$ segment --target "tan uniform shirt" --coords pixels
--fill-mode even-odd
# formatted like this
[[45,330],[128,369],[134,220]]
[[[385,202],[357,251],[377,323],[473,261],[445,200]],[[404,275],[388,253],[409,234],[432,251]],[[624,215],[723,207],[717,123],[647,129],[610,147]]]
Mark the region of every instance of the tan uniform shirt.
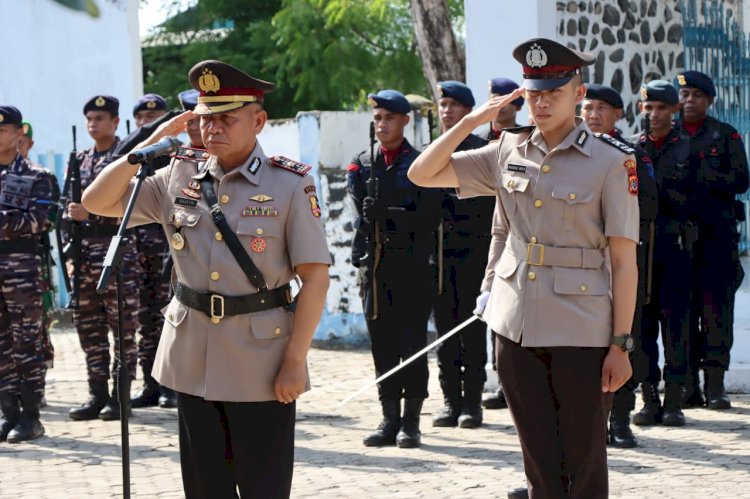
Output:
[[[162,384],[172,389],[212,400],[246,402],[275,400],[273,386],[292,328],[293,314],[282,307],[244,315],[226,316],[216,325],[201,311],[189,308],[174,298],[163,311],[166,318],[152,374]],[[331,263],[313,179],[270,165],[259,144],[244,164],[225,174],[214,156],[209,156],[206,162],[220,206],[230,224],[271,289],[283,286],[295,277],[294,267],[307,263]],[[248,295],[256,291],[224,242],[208,210],[207,202],[202,194],[195,206],[185,200],[194,199],[184,193],[198,171],[198,162],[174,159],[171,163],[144,182],[130,222],[131,226],[155,222],[161,223],[171,244],[170,250],[174,262],[173,277],[198,292],[234,296]],[[174,243],[173,235],[179,231],[184,238],[184,246]],[[129,192],[121,199],[124,207],[129,197]]]
[[612,335],[612,305],[609,262],[605,255],[608,237],[622,237],[638,241],[639,218],[637,196],[630,193],[626,162],[635,158],[595,137],[580,119],[578,125],[553,151],[549,151],[540,132],[504,133],[499,140],[481,149],[455,153],[451,160],[458,177],[461,197],[496,195],[497,203],[489,261],[495,263],[491,286],[491,295],[483,316],[493,331],[528,347],[572,346],[607,347]]

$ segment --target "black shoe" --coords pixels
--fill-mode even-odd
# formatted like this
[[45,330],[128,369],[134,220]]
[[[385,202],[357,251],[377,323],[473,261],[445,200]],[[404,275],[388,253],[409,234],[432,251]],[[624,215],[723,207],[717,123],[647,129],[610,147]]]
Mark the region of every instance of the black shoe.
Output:
[[483,417],[483,413],[481,405],[477,404],[468,405],[467,403],[462,405],[461,413],[458,419],[458,426],[461,428],[477,428],[482,425]]
[[642,398],[644,405],[642,409],[634,414],[632,420],[633,424],[640,426],[647,426],[661,424],[663,411],[657,387],[655,384],[643,382],[641,387],[642,391]]
[[378,447],[396,444],[396,436],[399,430],[400,424],[400,400],[381,400],[383,419],[375,431],[366,437],[363,441],[365,446]]
[[161,394],[158,400],[158,404],[160,408],[177,408],[177,400],[176,393],[172,389],[162,386],[161,389]]
[[507,494],[508,499],[529,499],[528,488],[525,486],[521,487],[518,487],[508,491],[508,496]]
[[419,428],[420,416],[423,403],[423,399],[405,399],[404,404],[404,412],[401,421],[400,429],[396,437],[396,443],[399,448],[415,448],[420,446],[421,442],[421,433]]
[[504,394],[501,387],[495,393],[485,394],[482,399],[482,407],[486,409],[500,409],[507,408],[507,402]]
[[105,407],[109,400],[108,387],[108,383],[105,379],[100,381],[89,381],[89,389],[90,397],[87,401],[77,408],[71,409],[68,414],[70,418],[77,421],[92,420],[97,419],[101,410]]
[[683,389],[682,385],[675,383],[667,383],[665,389],[665,395],[662,420],[662,425],[667,426],[672,426],[677,427],[685,425],[685,418],[681,408]]
[[706,403],[700,385],[700,380],[698,372],[690,370],[686,377],[685,388],[682,400],[682,408],[692,408],[705,407]]
[[[121,408],[119,400],[118,386],[118,382],[116,379],[113,384],[113,388],[108,402],[100,412],[97,417],[104,421],[113,421],[120,420],[121,416]],[[128,405],[128,417],[132,416],[132,411]]]
[[617,448],[633,448],[639,446],[630,426],[629,420],[621,420],[619,421],[610,417],[607,444]]
[[22,416],[18,423],[10,432],[7,436],[7,443],[15,443],[37,439],[38,438],[45,434],[45,429],[38,418],[34,418]]
[[159,403],[160,395],[160,389],[158,384],[152,377],[151,380],[144,382],[143,386],[137,391],[135,395],[131,396],[130,403],[131,407],[136,408],[150,407],[155,406]]
[[458,424],[458,420],[460,412],[459,403],[457,402],[446,399],[442,408],[433,416],[432,423],[433,427],[456,427]]
[[2,393],[0,396],[0,407],[3,416],[0,420],[0,442],[6,441],[8,435],[19,422],[21,414],[19,396],[7,393]]
[[706,404],[709,409],[716,410],[723,410],[731,408],[731,402],[725,390],[724,381],[725,371],[721,368],[704,368],[706,393]]

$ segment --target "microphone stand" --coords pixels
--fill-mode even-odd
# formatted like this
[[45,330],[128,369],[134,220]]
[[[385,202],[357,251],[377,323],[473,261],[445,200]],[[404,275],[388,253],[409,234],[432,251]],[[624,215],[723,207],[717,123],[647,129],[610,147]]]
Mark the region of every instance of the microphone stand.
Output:
[[124,302],[122,282],[122,246],[126,237],[125,233],[143,181],[154,173],[153,161],[154,153],[149,153],[136,175],[136,181],[117,233],[112,239],[106,255],[97,288],[99,294],[105,294],[112,273],[115,273],[118,319],[117,339],[119,351],[119,367],[117,375],[118,387],[118,395],[120,406],[123,491],[123,499],[130,499],[130,457],[128,419],[130,407],[129,402],[130,380],[126,362],[124,339],[124,321],[123,314]]

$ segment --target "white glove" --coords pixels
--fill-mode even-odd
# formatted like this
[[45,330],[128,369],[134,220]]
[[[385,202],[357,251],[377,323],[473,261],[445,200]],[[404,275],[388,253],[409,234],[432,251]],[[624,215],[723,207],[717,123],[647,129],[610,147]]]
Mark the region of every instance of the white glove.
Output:
[[476,305],[473,314],[481,316],[484,311],[490,296],[490,291],[482,291],[476,299]]

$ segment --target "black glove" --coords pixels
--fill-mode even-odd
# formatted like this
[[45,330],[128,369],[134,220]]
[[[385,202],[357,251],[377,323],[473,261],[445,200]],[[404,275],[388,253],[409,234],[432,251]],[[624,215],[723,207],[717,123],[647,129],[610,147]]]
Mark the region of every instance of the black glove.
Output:
[[363,217],[366,222],[370,223],[373,221],[382,220],[385,216],[386,208],[382,202],[373,198],[368,196],[363,199]]

